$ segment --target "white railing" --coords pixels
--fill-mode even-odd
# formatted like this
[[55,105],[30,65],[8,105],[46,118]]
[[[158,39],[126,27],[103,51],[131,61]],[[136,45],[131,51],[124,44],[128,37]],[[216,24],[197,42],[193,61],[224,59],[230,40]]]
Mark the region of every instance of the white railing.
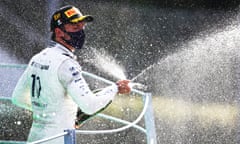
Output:
[[[131,127],[137,128],[138,129],[146,134],[147,138],[147,144],[156,144],[157,142],[156,137],[156,133],[154,119],[152,104],[152,97],[150,93],[146,93],[132,88],[132,92],[138,94],[142,96],[144,101],[144,106],[142,111],[135,121],[131,122],[127,121],[104,114],[97,114],[97,116],[111,120],[124,124],[126,125],[124,126],[119,128],[108,130],[65,130],[63,133],[57,134],[53,136],[49,136],[48,138],[44,138],[44,139],[29,143],[27,144],[36,144],[44,142],[64,136],[65,144],[75,144],[75,137],[76,133],[87,134],[95,134],[112,133],[119,132],[127,129]],[[108,80],[88,72],[83,71],[82,74],[90,77],[104,82],[108,84],[113,84],[114,82]],[[4,64],[0,64],[0,68],[26,68],[26,65],[22,65]],[[143,118],[144,115],[145,121],[145,129],[136,124]]]

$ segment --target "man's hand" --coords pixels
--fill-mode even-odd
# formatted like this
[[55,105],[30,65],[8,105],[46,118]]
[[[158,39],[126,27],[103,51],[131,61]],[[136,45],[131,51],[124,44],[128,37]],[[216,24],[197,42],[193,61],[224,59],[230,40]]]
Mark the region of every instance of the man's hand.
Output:
[[118,85],[118,93],[121,94],[127,94],[131,92],[131,87],[127,84],[129,84],[130,80],[119,80],[119,82],[118,80],[116,84]]

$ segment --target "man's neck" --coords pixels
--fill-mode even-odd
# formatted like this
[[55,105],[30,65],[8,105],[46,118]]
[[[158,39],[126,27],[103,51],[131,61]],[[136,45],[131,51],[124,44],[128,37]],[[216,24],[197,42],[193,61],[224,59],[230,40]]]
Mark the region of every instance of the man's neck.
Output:
[[63,40],[59,38],[55,38],[57,39],[55,40],[58,44],[59,43],[65,47],[70,51],[73,52],[75,51],[75,48],[68,44]]

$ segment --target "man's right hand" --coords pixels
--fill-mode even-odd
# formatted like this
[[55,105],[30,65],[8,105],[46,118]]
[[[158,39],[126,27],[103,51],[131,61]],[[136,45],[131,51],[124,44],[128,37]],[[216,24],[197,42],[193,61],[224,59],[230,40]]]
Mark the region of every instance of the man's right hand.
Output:
[[116,83],[118,87],[118,93],[121,94],[127,94],[131,92],[131,87],[129,85],[130,80],[118,80],[120,81],[116,81],[118,82]]

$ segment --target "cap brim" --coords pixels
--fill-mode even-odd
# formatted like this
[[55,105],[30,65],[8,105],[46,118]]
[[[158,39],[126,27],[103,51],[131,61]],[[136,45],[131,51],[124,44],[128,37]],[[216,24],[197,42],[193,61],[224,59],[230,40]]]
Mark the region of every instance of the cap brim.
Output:
[[83,21],[86,22],[92,22],[93,21],[93,17],[90,15],[85,15],[77,18],[73,18],[75,19],[70,20],[70,22],[75,23]]

